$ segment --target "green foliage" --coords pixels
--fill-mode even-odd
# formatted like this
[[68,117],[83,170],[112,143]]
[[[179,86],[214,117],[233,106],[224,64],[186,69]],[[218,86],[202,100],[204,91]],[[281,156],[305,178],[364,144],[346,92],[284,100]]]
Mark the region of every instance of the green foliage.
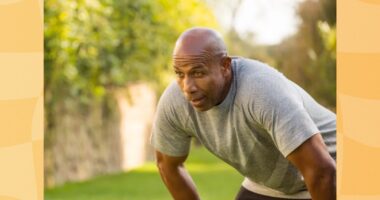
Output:
[[77,0],[62,1],[58,0],[46,0],[45,5],[45,93],[47,102],[58,101],[62,98],[75,97],[82,102],[86,103],[91,98],[102,98],[110,88],[123,86],[129,82],[134,82],[142,80],[146,80],[158,83],[163,81],[160,75],[168,69],[172,47],[177,36],[185,29],[196,25],[216,26],[215,19],[207,7],[197,0],[185,1],[145,1],[136,1],[128,0],[124,1],[102,0],[95,1]]
[[[170,59],[173,46],[176,39],[182,31],[193,26],[204,26],[217,27],[216,20],[207,7],[199,0],[190,0],[186,1],[176,0],[169,1],[127,0],[118,1],[114,0],[44,0],[44,56],[45,138],[44,142],[46,155],[45,160],[45,185],[48,180],[55,180],[49,182],[55,183],[56,177],[64,176],[57,168],[61,169],[68,166],[57,166],[59,158],[66,157],[71,165],[79,168],[86,162],[76,161],[69,151],[77,151],[80,158],[82,149],[64,150],[57,155],[53,153],[54,147],[64,145],[68,136],[90,135],[87,144],[96,143],[96,138],[117,137],[118,133],[119,112],[114,94],[116,89],[123,88],[128,84],[140,81],[150,82],[159,93],[166,84],[171,73]],[[117,154],[105,141],[100,148],[95,145],[91,146],[87,150],[103,155],[108,153]],[[101,157],[97,162],[108,162],[107,158]],[[110,152],[100,152],[100,149],[109,149]],[[111,124],[115,125],[115,129],[107,128]],[[103,168],[97,171],[108,169],[102,164]],[[94,161],[87,158],[88,163]],[[73,122],[80,122],[79,126]]]
[[336,1],[326,0],[307,0],[300,3],[297,12],[301,22],[295,35],[288,37],[279,44],[270,46],[261,46],[253,43],[255,36],[254,34],[239,35],[233,28],[226,34],[226,41],[229,48],[230,54],[253,58],[265,62],[278,69],[290,79],[298,84],[311,94],[317,101],[335,111],[336,99],[336,10]]
[[313,58],[311,62],[309,67],[306,68],[306,74],[309,78],[310,82],[315,83],[317,87],[312,87],[312,92],[315,96],[320,98],[320,101],[334,109],[335,105],[336,97],[336,27],[330,27],[327,22],[318,21],[318,27],[319,33],[322,39],[322,50],[318,57]]
[[301,19],[301,23],[296,34],[284,40],[281,44],[271,47],[269,52],[276,62],[275,66],[277,66],[284,74],[307,90],[316,100],[332,110],[335,110],[336,102],[336,30],[335,26],[336,22],[335,13],[336,2],[327,0],[313,1],[309,0],[301,3],[298,9],[298,14]]
[[131,82],[144,81],[150,82],[156,87],[157,91],[162,90],[163,86],[167,84],[170,67],[170,57],[175,40],[183,30],[192,26],[204,26],[217,27],[216,20],[207,7],[199,0],[182,1],[178,0],[168,1],[163,0],[155,1],[141,0],[137,1],[131,0],[116,1],[112,0],[46,0],[44,6],[45,27],[44,47],[45,55],[44,60],[45,110],[47,141],[49,141],[49,134],[54,126],[54,121],[59,121],[59,116],[64,115],[66,111],[59,110],[59,105],[66,104],[71,100],[75,102],[80,106],[74,106],[70,109],[80,109],[87,115],[92,114],[86,111],[88,105],[98,104],[104,106],[107,102],[106,98],[111,98],[114,88],[123,87]]
[[[148,163],[142,167],[130,172],[99,177],[89,181],[78,183],[68,183],[63,186],[46,190],[45,195],[45,200],[80,200],[84,199],[101,200],[119,200],[123,199],[144,200],[165,200],[170,199],[170,195],[162,182],[156,167],[154,163]],[[186,164],[186,168],[188,169],[196,184],[202,199],[209,200],[228,200],[233,199],[240,187],[243,177],[232,168],[212,155],[203,148],[193,148]]]

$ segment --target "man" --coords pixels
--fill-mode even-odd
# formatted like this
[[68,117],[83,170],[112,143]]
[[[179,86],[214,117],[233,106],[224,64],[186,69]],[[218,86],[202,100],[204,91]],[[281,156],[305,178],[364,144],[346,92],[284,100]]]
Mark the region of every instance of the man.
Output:
[[320,105],[302,89],[273,68],[254,60],[229,57],[223,41],[218,33],[208,28],[193,28],[184,32],[177,40],[173,54],[174,69],[178,80],[167,87],[160,99],[153,127],[151,141],[156,150],[157,162],[161,177],[175,200],[191,200],[200,199],[193,182],[183,165],[189,152],[191,138],[196,137],[208,150],[233,167],[246,177],[236,199],[241,200],[301,199],[328,200],[335,199],[336,188],[335,184],[336,168],[335,160],[336,128],[336,115]]

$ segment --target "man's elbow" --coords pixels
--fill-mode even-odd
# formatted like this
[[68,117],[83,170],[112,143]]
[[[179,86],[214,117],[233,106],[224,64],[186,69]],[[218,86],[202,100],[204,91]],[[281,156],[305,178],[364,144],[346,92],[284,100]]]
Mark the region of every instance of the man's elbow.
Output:
[[335,187],[336,185],[336,167],[334,166],[332,167],[324,168],[320,174],[319,177],[321,181],[321,184],[325,184],[328,185]]
[[318,188],[335,189],[336,187],[336,167],[335,163],[330,163],[332,164],[325,164],[324,166],[320,166],[318,167],[314,170],[313,171],[311,181],[312,179],[310,186],[313,188]]

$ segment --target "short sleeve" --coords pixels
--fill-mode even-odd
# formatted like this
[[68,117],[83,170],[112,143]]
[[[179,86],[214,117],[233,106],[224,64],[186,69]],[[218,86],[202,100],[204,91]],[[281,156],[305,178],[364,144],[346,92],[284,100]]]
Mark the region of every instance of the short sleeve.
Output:
[[253,113],[259,123],[268,131],[276,146],[285,158],[288,155],[304,142],[319,131],[316,125],[311,118],[304,106],[302,98],[297,91],[283,75],[262,74],[255,81],[253,101]]
[[161,97],[157,107],[153,123],[151,138],[151,143],[154,148],[159,151],[170,156],[183,156],[188,154],[189,152],[191,140],[191,135],[187,134],[184,127],[184,117],[186,116],[181,109],[175,108],[178,103],[181,99],[179,99],[178,92],[173,85],[167,89]]

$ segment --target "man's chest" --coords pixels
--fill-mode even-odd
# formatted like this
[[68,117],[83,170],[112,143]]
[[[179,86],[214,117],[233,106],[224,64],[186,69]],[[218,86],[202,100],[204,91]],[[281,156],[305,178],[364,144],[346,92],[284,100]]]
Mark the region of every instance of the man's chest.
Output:
[[191,118],[190,129],[193,135],[208,149],[214,154],[226,162],[232,165],[244,165],[249,161],[252,156],[252,152],[257,151],[268,151],[273,149],[273,144],[269,134],[263,129],[248,115],[237,115],[234,113],[213,113],[211,114],[207,114],[195,115]]

